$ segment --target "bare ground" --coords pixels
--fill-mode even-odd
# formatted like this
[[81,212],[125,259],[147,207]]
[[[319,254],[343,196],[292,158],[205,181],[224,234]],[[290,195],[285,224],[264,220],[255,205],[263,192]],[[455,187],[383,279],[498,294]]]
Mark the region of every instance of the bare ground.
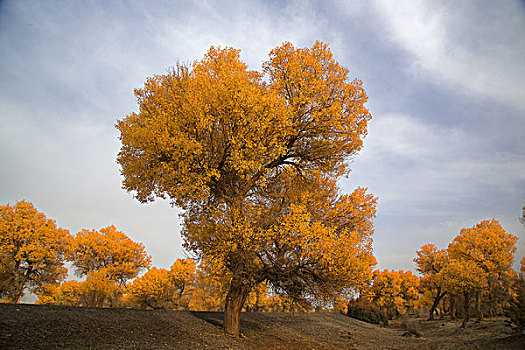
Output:
[[[459,329],[460,321],[425,321],[421,319],[410,319],[403,326],[401,320],[393,322],[391,326],[386,328],[362,322],[340,314],[315,313],[303,314],[268,313],[242,313],[241,318],[242,338],[233,338],[224,334],[222,330],[222,312],[197,312],[121,309],[106,309],[32,305],[0,304],[0,349],[298,349],[502,349],[525,349],[525,337],[514,333],[501,319],[490,319],[477,323],[470,323],[466,329]],[[421,337],[412,334],[417,332]]]

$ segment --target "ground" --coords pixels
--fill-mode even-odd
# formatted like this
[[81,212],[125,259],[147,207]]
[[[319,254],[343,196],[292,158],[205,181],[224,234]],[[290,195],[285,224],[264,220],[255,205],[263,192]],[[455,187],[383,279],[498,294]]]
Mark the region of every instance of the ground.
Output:
[[[0,349],[298,349],[485,349],[525,349],[525,337],[514,333],[505,323],[503,319],[490,319],[477,323],[471,322],[465,330],[459,328],[461,322],[444,320],[426,321],[420,319],[396,320],[387,328],[362,322],[340,314],[317,313],[301,314],[269,313],[242,313],[241,318],[242,338],[233,338],[224,334],[222,330],[222,313],[149,310],[84,308],[19,304],[0,304]],[[413,333],[422,335],[417,338]]]

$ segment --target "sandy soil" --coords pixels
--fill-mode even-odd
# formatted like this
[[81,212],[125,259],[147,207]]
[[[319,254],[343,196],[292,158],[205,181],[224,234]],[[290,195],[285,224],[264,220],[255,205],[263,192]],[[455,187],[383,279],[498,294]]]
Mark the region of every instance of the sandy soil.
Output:
[[[189,312],[150,310],[82,308],[53,306],[0,304],[0,349],[298,349],[510,349],[525,349],[525,337],[514,333],[501,319],[491,319],[469,325],[465,330],[459,329],[460,322],[438,320],[433,322],[416,319],[410,319],[403,325],[401,320],[395,321],[387,328],[365,323],[343,315],[319,313],[304,314],[264,313],[243,313],[241,317],[242,338],[233,338],[222,333],[222,313],[208,312]],[[416,337],[413,333],[418,333],[421,337]]]

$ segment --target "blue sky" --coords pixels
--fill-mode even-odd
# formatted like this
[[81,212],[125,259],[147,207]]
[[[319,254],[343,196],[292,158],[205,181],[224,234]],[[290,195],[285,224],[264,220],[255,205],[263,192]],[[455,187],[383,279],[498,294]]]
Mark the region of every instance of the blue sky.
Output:
[[470,227],[484,219],[497,218],[506,230],[519,237],[518,258],[525,255],[525,228],[516,220],[525,204],[525,4],[516,1],[203,1],[0,1],[0,204],[14,203],[24,198],[74,234],[83,228],[98,229],[113,224],[133,239],[144,243],[156,267],[169,267],[176,258],[185,256],[181,247],[179,211],[164,200],[143,206],[122,189],[116,157],[120,147],[115,122],[137,108],[132,89],[141,87],[147,77],[163,73],[178,61],[189,62],[201,58],[211,45],[237,47],[250,68],[259,70],[272,48],[288,40],[298,47],[311,46],[317,39],[329,43],[336,59],[351,70],[351,76],[361,79],[370,98],[367,105],[373,116],[363,150],[353,160],[351,176],[340,183],[347,193],[357,186],[368,187],[379,199],[374,246],[380,269],[412,269],[415,252],[422,244],[433,243],[444,249],[463,227]]

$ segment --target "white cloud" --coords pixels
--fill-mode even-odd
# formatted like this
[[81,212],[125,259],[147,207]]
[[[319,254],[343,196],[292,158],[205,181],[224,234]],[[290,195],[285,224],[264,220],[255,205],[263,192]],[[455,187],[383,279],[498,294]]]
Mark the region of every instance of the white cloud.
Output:
[[[390,39],[410,53],[414,59],[413,74],[421,73],[429,79],[434,80],[459,93],[464,91],[487,98],[496,98],[499,102],[508,103],[522,112],[525,112],[525,66],[522,61],[525,54],[525,23],[523,19],[524,8],[522,4],[509,1],[478,6],[472,3],[465,3],[434,1],[399,1],[377,0],[375,4],[377,12],[382,19]],[[484,17],[474,19],[474,11],[480,9]]]

